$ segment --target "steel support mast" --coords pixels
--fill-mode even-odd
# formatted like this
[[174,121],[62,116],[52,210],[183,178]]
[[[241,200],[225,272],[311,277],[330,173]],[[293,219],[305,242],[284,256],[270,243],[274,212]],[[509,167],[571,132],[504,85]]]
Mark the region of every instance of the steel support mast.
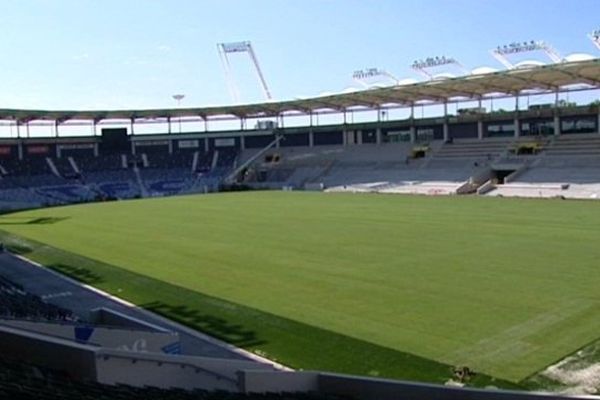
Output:
[[240,102],[240,94],[232,72],[229,60],[228,55],[234,53],[247,53],[249,56],[254,66],[256,72],[264,95],[267,100],[272,100],[272,96],[267,84],[263,73],[261,69],[256,55],[250,41],[244,41],[240,42],[218,43],[217,46],[231,96],[235,102]]
[[588,35],[589,37],[598,49],[600,50],[600,29],[597,29]]

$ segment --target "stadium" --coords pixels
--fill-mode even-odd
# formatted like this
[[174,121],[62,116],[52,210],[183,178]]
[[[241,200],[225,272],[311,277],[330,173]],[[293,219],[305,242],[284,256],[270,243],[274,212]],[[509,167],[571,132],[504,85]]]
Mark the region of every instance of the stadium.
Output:
[[[557,399],[600,392],[600,351],[598,269],[600,230],[600,58],[580,53],[563,57],[545,41],[513,42],[490,51],[505,69],[466,69],[453,57],[429,57],[410,66],[425,79],[404,81],[377,67],[354,72],[353,79],[364,86],[343,92],[281,101],[273,99],[250,41],[217,44],[234,102],[224,106],[104,110],[0,109],[0,393],[7,398],[313,399]],[[266,100],[240,105],[228,57],[248,54]],[[536,51],[546,55],[550,62],[512,62],[512,56]],[[593,31],[588,37],[600,50],[600,31]],[[451,67],[464,72],[455,75],[438,72]],[[436,116],[425,116],[424,109],[433,109]],[[587,99],[575,103],[568,96]],[[172,96],[179,103],[185,95]]]

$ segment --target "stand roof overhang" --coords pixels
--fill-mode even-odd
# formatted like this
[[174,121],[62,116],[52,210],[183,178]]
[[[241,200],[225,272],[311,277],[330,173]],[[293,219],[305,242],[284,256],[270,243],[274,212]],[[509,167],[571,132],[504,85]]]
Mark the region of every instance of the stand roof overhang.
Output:
[[105,120],[151,120],[173,118],[198,118],[207,119],[226,116],[233,118],[252,118],[271,117],[293,113],[308,114],[326,110],[341,112],[357,109],[376,109],[394,106],[410,106],[416,104],[439,104],[458,99],[466,101],[484,99],[500,95],[514,96],[528,92],[548,92],[567,91],[575,85],[587,85],[587,89],[600,89],[600,58],[576,62],[567,62],[523,69],[517,69],[477,75],[470,75],[453,78],[363,90],[348,93],[285,101],[277,101],[252,104],[209,107],[167,109],[59,111],[0,109],[0,120],[14,120],[24,123],[31,121],[54,121],[61,123],[71,120],[86,120],[99,122]]

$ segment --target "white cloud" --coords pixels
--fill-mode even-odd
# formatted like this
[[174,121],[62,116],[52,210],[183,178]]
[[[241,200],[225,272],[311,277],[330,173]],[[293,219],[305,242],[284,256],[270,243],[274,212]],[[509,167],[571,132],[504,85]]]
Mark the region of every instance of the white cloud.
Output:
[[81,54],[73,55],[71,58],[73,61],[80,62],[86,61],[90,59],[90,55],[87,53],[83,53]]
[[148,60],[142,57],[138,57],[134,56],[124,60],[122,65],[131,66],[149,66],[153,64]]

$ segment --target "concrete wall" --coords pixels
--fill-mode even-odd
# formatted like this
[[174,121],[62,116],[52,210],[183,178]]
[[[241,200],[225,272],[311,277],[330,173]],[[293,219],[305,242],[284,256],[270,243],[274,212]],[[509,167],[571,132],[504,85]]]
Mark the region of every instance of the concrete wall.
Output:
[[561,395],[492,390],[469,389],[436,385],[317,372],[289,372],[277,371],[271,366],[248,361],[237,361],[204,357],[185,356],[150,353],[136,353],[127,351],[102,349],[7,326],[0,326],[0,352],[6,359],[15,359],[66,372],[74,378],[92,380],[107,384],[126,384],[140,387],[151,386],[166,388],[200,389],[252,393],[281,392],[314,392],[350,397],[360,400],[374,399],[383,400],[409,399],[468,400],[565,400]]
[[4,358],[23,361],[48,368],[65,371],[71,376],[78,379],[95,380],[96,376],[94,347],[75,343],[61,339],[48,337],[40,334],[25,331],[12,327],[0,326],[0,352]]
[[13,359],[65,372],[75,379],[89,380],[107,384],[126,384],[139,387],[154,386],[165,388],[175,387],[187,389],[195,389],[239,391],[239,383],[238,371],[243,370],[256,370],[275,371],[274,367],[256,362],[213,358],[153,353],[139,353],[123,350],[104,349],[91,345],[78,343],[60,338],[48,336],[14,327],[0,325],[0,354],[7,359]]
[[98,382],[106,384],[125,384],[138,387],[149,386],[164,388],[181,388],[189,390],[196,389],[238,391],[237,380],[231,380],[182,362],[167,362],[151,359],[127,357],[128,356],[118,357],[105,355],[97,357],[96,364]]
[[[360,400],[396,400],[400,399],[425,400],[566,400],[563,396],[552,394],[543,394],[528,392],[474,389],[382,379],[318,372],[282,372],[244,371],[240,376],[240,389],[246,393],[291,392],[305,392],[309,391],[332,395],[343,396]],[[576,399],[579,397],[569,397],[569,399]]]
[[138,352],[174,353],[173,349],[179,349],[179,336],[177,333],[165,332],[154,332],[118,329],[103,327],[90,327],[64,323],[57,323],[41,322],[22,320],[0,320],[0,325],[9,326],[56,337],[79,342],[92,344],[107,348],[121,349]]
[[102,349],[97,352],[96,365],[98,381],[107,384],[115,384],[119,383],[140,386],[150,385],[164,388],[175,387],[190,389],[199,388],[209,390],[220,390],[239,391],[239,381],[238,372],[242,370],[252,370],[275,371],[273,367],[255,362],[230,360],[205,357],[164,355],[156,354],[135,354],[123,351]]
[[242,371],[239,373],[240,381],[240,390],[244,393],[269,393],[292,392],[316,392],[319,388],[318,384],[319,372],[301,372],[279,371],[275,372],[255,371]]
[[[324,373],[319,375],[319,391],[323,393],[351,396],[361,400],[373,399],[384,400],[411,399],[420,399],[427,400],[431,399],[442,400],[565,400],[565,397],[558,395],[523,392],[492,390],[471,389],[443,386],[444,385],[423,384],[382,379],[366,378]],[[569,397],[574,400],[577,397]]]

